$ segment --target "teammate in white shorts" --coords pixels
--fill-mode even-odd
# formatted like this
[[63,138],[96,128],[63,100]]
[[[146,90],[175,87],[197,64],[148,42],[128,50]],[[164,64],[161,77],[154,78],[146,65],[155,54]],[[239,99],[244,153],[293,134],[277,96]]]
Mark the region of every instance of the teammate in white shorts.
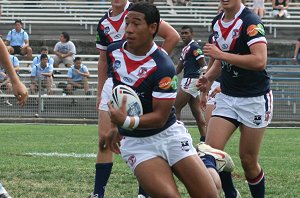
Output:
[[[96,168],[94,190],[91,197],[95,196],[104,197],[105,187],[109,178],[113,164],[113,155],[108,146],[105,145],[105,138],[108,134],[110,127],[107,102],[109,102],[112,89],[112,81],[111,74],[108,70],[106,55],[107,46],[112,43],[125,39],[125,23],[124,19],[129,9],[133,4],[126,0],[111,0],[111,4],[112,6],[104,16],[99,21],[97,32],[97,41],[96,46],[100,53],[98,64],[98,91],[97,110],[99,107],[98,122],[99,148],[97,153],[96,164]],[[167,23],[162,20],[159,28],[158,35],[164,39],[162,47],[170,54],[180,39],[179,35],[176,30]],[[146,197],[148,196],[141,187],[138,193]]]
[[[126,40],[110,45],[107,50],[108,64],[113,70],[113,82],[114,86],[120,85],[126,85],[132,88],[137,94],[141,101],[143,109],[143,115],[128,115],[125,107],[126,99],[123,99],[121,107],[117,110],[109,103],[110,116],[112,123],[110,138],[106,139],[112,150],[117,153],[121,153],[122,157],[133,171],[142,187],[149,193],[151,197],[166,197],[179,198],[180,195],[173,177],[173,173],[183,182],[189,193],[190,197],[219,197],[216,185],[217,183],[219,190],[221,186],[216,170],[211,170],[216,174],[217,178],[211,176],[198,156],[192,144],[192,139],[186,128],[180,122],[176,121],[175,110],[173,105],[176,97],[177,78],[174,66],[172,61],[165,51],[158,47],[153,40],[158,30],[160,19],[159,11],[155,6],[145,2],[133,4],[125,18],[126,24]],[[211,168],[217,169],[214,161]],[[212,157],[212,161],[216,160]]]
[[179,121],[181,118],[181,111],[188,103],[192,113],[196,121],[200,135],[200,141],[205,142],[206,124],[204,118],[203,113],[200,108],[200,93],[196,87],[196,83],[200,75],[204,72],[206,67],[206,63],[203,52],[197,42],[193,40],[194,33],[192,28],[189,26],[183,26],[180,32],[181,38],[185,45],[182,50],[179,62],[176,68],[176,73],[177,75],[183,71],[184,71],[183,77],[181,81],[181,85],[178,90],[176,100],[175,102],[176,116]]
[[[273,111],[272,96],[269,79],[265,69],[267,60],[267,48],[264,27],[259,17],[241,3],[241,0],[231,0],[227,1],[221,1],[224,12],[215,17],[212,24],[215,44],[206,44],[203,49],[205,55],[212,57],[215,61],[206,74],[199,79],[198,86],[200,90],[205,92],[209,89],[209,85],[221,74],[221,93],[216,96],[216,107],[209,122],[206,139],[206,143],[211,146],[223,150],[228,140],[236,129],[239,128],[241,133],[240,142],[240,157],[245,176],[249,186],[252,196],[261,198],[265,196],[265,179],[263,170],[258,162],[260,146],[264,135],[264,132],[271,120]],[[225,197],[237,197],[237,190],[229,186],[224,189]],[[222,178],[222,183],[228,183],[231,179],[231,175],[228,174]]]

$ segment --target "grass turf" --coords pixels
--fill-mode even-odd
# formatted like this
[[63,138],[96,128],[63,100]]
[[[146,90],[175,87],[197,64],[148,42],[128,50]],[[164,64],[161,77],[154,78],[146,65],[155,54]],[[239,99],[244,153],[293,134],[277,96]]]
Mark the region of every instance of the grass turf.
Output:
[[[11,125],[1,124],[0,139],[0,180],[5,186],[12,196],[16,198],[21,197],[35,198],[46,197],[74,197],[79,198],[86,197],[93,189],[95,156],[97,149],[97,126],[93,125]],[[266,196],[274,198],[291,197],[300,197],[300,189],[298,188],[300,181],[300,157],[298,156],[300,149],[300,129],[267,129],[261,151],[260,163],[264,169],[266,176]],[[112,174],[106,189],[106,197],[111,198],[127,198],[136,197],[137,187],[137,183],[132,173],[127,166],[121,159],[120,156],[116,156],[114,163]],[[236,168],[233,174],[235,183],[241,194],[244,198],[251,197],[246,183],[238,156],[238,148],[239,132],[236,132],[227,145],[226,150],[232,157],[236,164]],[[40,153],[65,154],[65,156],[34,156],[29,153]],[[196,128],[189,128],[196,144],[199,136]],[[178,186],[183,197],[189,197],[183,185],[178,181]],[[92,156],[78,156],[78,154],[92,154]],[[78,157],[74,157],[76,153]]]

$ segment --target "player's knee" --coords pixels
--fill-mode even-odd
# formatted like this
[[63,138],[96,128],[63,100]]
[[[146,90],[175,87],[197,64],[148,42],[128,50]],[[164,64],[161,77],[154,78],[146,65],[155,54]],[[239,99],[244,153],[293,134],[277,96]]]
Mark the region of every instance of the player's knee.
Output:
[[98,147],[99,145],[99,151],[100,153],[104,153],[111,152],[109,147],[110,146],[106,144],[105,139],[106,138],[100,138],[99,143]]
[[250,155],[241,155],[240,158],[243,169],[247,172],[248,170],[252,170],[255,169],[255,168],[257,165],[258,164],[257,157]]
[[171,198],[180,198],[180,196],[177,190],[176,190],[172,188],[162,188],[164,189],[160,191],[156,191],[153,195],[152,193],[151,197],[156,197]]

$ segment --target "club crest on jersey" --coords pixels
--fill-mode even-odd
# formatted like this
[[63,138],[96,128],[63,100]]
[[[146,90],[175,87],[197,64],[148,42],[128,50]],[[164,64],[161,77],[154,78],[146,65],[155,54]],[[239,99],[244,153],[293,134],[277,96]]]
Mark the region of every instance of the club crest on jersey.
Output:
[[161,79],[159,83],[159,88],[165,90],[169,89],[171,86],[172,79],[169,77],[165,77]]
[[217,31],[216,30],[213,34],[214,39],[217,40],[219,37],[219,35]]
[[236,39],[240,36],[239,31],[238,29],[234,29],[232,32],[232,39]]
[[116,60],[113,65],[114,70],[116,70],[120,68],[121,66],[121,62],[118,60]]
[[172,89],[176,90],[178,86],[178,77],[176,76],[175,75],[172,79],[171,85]]
[[105,27],[104,32],[105,34],[109,34],[107,33],[111,30],[110,29],[107,25],[107,27]]
[[262,123],[262,116],[260,115],[255,115],[253,121],[254,124],[259,125]]
[[225,43],[221,45],[221,48],[224,50],[228,50],[228,46],[229,48],[228,44]]
[[139,70],[139,71],[137,75],[140,79],[141,78],[146,77],[147,73],[147,68],[141,67]]
[[133,155],[131,155],[128,159],[127,163],[128,163],[132,168],[136,162],[136,157]]
[[198,50],[194,50],[193,53],[194,56],[198,56],[198,55],[202,54],[202,50],[200,49],[196,49]]
[[187,141],[181,141],[181,149],[184,151],[189,151],[191,148],[190,143],[189,145],[189,141],[185,140]]

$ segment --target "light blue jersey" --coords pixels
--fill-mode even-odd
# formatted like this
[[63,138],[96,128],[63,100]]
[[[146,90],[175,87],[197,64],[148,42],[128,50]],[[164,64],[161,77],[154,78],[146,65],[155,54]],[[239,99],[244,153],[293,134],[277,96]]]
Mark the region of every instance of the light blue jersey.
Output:
[[[32,65],[36,65],[40,63],[41,61],[41,57],[40,59],[41,55],[36,56],[33,60],[33,61]],[[52,65],[54,64],[54,60],[50,55],[46,55],[48,56],[48,62],[51,66]]]
[[6,40],[10,41],[10,45],[13,46],[23,46],[25,44],[25,40],[29,40],[29,36],[28,36],[27,32],[25,32],[22,28],[20,32],[16,32],[16,30],[15,29],[11,29],[13,30],[9,31],[8,36],[7,34]]
[[[67,77],[71,79],[76,82],[82,81],[83,80],[83,76],[77,73],[74,65],[70,68],[69,69],[67,75]],[[83,73],[87,73],[88,71],[88,70],[87,66],[86,66],[82,64],[81,63],[81,67],[80,65],[79,71]]]
[[40,74],[44,73],[48,73],[53,72],[53,65],[51,65],[48,63],[47,62],[47,66],[44,68],[41,67],[41,64],[33,65],[31,73],[32,78],[33,77],[35,77],[36,82],[37,81],[39,76],[41,77],[41,80],[45,80],[46,77]]

